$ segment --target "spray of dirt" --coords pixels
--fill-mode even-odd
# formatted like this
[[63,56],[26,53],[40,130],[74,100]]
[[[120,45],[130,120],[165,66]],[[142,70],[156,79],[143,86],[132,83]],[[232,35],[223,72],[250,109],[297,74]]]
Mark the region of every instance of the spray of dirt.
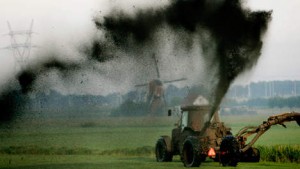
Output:
[[[244,8],[240,0],[171,0],[169,5],[155,9],[146,9],[136,10],[135,14],[127,14],[121,10],[115,10],[110,14],[103,16],[95,16],[94,21],[97,28],[103,33],[103,37],[93,39],[90,44],[79,49],[84,58],[100,63],[118,59],[123,53],[137,61],[151,60],[153,54],[159,55],[162,39],[166,39],[171,34],[178,40],[174,42],[174,50],[180,50],[191,51],[196,43],[201,49],[201,53],[197,54],[199,58],[203,60],[207,66],[206,73],[212,83],[210,100],[213,105],[213,111],[214,113],[226,93],[230,85],[239,74],[252,67],[258,60],[262,46],[262,37],[267,28],[271,16],[271,12],[261,11],[254,12]],[[34,87],[41,75],[50,70],[55,70],[67,77],[72,72],[81,71],[84,67],[88,65],[87,62],[64,62],[54,59],[39,62],[36,66],[30,66],[21,71],[17,76],[18,84],[22,98],[35,89]],[[15,117],[17,104],[24,103],[13,96],[18,87],[11,89],[4,89],[0,96],[1,105],[3,110],[0,115],[1,121],[9,121]],[[164,31],[166,35],[160,36]]]
[[[210,69],[206,70],[207,73],[213,76],[212,98],[210,100],[213,106],[211,117],[213,115],[234,79],[241,73],[255,65],[261,53],[262,45],[262,37],[268,26],[271,16],[271,12],[263,11],[258,11],[254,12],[245,8],[240,0],[172,0],[170,5],[161,9],[150,9],[137,11],[135,15],[127,15],[121,11],[117,12],[115,11],[109,15],[99,19],[95,19],[95,23],[99,29],[105,29],[107,38],[111,40],[118,46],[131,51],[137,47],[145,48],[152,47],[158,40],[154,38],[157,31],[162,27],[167,27],[174,32],[182,39],[181,48],[190,49],[193,44],[192,40],[195,36],[200,38],[202,53],[198,57],[203,57],[205,62],[216,70],[216,74],[210,74]],[[186,34],[180,34],[183,30]],[[182,35],[189,37],[183,37]]]

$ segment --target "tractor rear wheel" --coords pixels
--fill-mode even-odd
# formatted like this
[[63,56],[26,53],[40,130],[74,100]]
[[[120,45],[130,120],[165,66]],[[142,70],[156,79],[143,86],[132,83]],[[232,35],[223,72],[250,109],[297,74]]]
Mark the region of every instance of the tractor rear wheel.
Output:
[[246,162],[259,162],[260,158],[260,152],[257,148],[253,148],[253,147],[249,149],[243,153],[241,161]]
[[167,148],[167,143],[166,143],[164,138],[159,138],[156,144],[155,150],[157,163],[158,162],[168,162],[172,161],[173,156],[171,151],[170,153]]
[[199,139],[198,141],[197,137],[186,137],[188,138],[184,141],[182,155],[182,160],[184,164],[185,167],[199,167],[201,163],[201,153]]
[[227,136],[225,137],[224,137],[221,143],[220,148],[220,162],[221,162],[223,166],[232,166],[236,167],[239,161],[240,157],[240,150],[239,145],[235,137],[231,136]]
[[255,162],[259,162],[260,160],[260,153],[259,149],[255,148],[253,148],[253,152],[252,161]]

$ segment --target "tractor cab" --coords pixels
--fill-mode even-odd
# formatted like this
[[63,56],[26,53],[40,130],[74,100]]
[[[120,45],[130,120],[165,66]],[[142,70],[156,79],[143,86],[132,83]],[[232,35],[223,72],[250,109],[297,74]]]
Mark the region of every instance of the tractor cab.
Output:
[[[221,123],[219,116],[219,112],[214,113],[213,117],[210,120],[212,108],[209,104],[204,104],[200,105],[193,105],[185,106],[175,109],[167,111],[169,116],[174,112],[180,113],[180,119],[176,125],[177,127],[172,130],[172,136],[162,136],[157,143],[156,147],[159,148],[156,150],[161,150],[159,147],[165,144],[167,151],[163,153],[157,153],[157,161],[170,161],[173,155],[180,155],[182,159],[186,158],[185,151],[189,151],[186,146],[188,147],[189,141],[198,142],[201,146],[201,152],[199,152],[200,156],[200,161],[204,161],[206,157],[214,158],[213,159],[218,161],[217,155],[219,152],[219,147],[221,143],[222,139],[230,130],[230,128],[226,127],[222,121]],[[163,157],[159,156],[164,153]]]
[[200,132],[203,128],[205,123],[209,121],[209,115],[211,108],[210,106],[186,106],[181,108],[182,112],[181,117],[181,130],[187,129],[187,128],[192,130],[196,132]]

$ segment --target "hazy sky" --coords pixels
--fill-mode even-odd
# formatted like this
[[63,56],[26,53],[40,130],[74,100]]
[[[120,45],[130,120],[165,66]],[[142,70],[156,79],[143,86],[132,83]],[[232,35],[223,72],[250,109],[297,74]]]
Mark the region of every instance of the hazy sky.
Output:
[[[90,38],[95,30],[92,20],[94,16],[100,13],[105,14],[113,8],[117,6],[125,9],[129,12],[136,7],[160,6],[166,4],[167,0],[153,0],[149,1],[135,0],[0,0],[0,47],[5,47],[10,45],[10,37],[3,35],[8,33],[7,21],[9,21],[13,30],[27,30],[32,19],[34,20],[33,31],[37,33],[32,36],[32,43],[41,47],[32,50],[31,60],[38,59],[36,53],[55,48],[67,51]],[[299,20],[300,14],[300,0],[247,0],[244,4],[254,10],[273,10],[273,18],[270,24],[269,29],[264,40],[264,47],[262,51],[262,55],[256,66],[250,73],[246,73],[241,79],[246,82],[252,81],[275,80],[300,80],[300,24]],[[0,80],[3,81],[14,72],[14,59],[10,50],[0,50]],[[18,40],[20,42],[25,41],[20,36]]]
[[262,55],[257,65],[254,69],[252,74],[251,79],[256,81],[261,80],[283,80],[288,79],[295,80],[300,80],[300,50],[299,46],[300,42],[300,24],[299,20],[300,14],[300,0],[249,0],[248,5],[254,9],[262,9],[273,10],[273,18],[270,24],[268,32],[264,42],[264,50],[262,51]]

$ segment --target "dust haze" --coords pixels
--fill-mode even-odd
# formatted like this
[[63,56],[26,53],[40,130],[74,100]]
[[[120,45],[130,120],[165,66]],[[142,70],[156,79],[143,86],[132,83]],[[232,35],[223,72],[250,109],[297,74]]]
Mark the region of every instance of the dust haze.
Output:
[[[187,85],[204,84],[209,87],[210,101],[216,109],[233,81],[240,73],[253,67],[259,58],[263,44],[262,39],[271,18],[271,11],[252,11],[243,6],[242,1],[236,0],[171,0],[167,5],[144,8],[134,8],[133,12],[127,13],[123,9],[116,7],[107,14],[97,14],[90,20],[94,22],[95,30],[91,39],[76,45],[71,52],[48,50],[39,53],[40,58],[46,58],[31,63],[17,73],[16,77],[12,77],[9,82],[1,87],[0,101],[2,107],[6,107],[1,113],[1,121],[9,121],[15,118],[18,111],[14,109],[19,104],[25,104],[28,95],[53,89],[65,94],[99,94],[104,95],[110,92],[126,92],[133,89],[135,84],[147,82],[155,78],[155,69],[152,57],[154,54],[159,61],[159,67],[163,79],[187,77]],[[19,98],[14,97],[15,92],[19,93]]]

